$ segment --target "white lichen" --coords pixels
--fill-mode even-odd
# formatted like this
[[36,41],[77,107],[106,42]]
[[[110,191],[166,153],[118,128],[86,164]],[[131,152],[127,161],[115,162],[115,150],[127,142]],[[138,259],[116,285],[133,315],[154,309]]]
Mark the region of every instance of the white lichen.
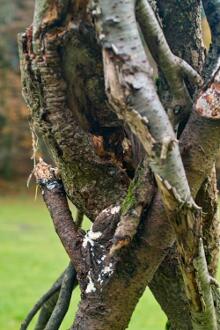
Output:
[[104,261],[106,257],[106,255],[104,255],[101,257],[101,261]]
[[91,276],[91,272],[89,270],[88,274],[88,278],[89,282],[87,285],[85,292],[86,293],[88,294],[89,293],[95,292],[96,290],[96,288],[92,280]]
[[83,245],[82,243],[83,248],[86,248],[88,243],[93,247],[94,245],[94,241],[89,237],[88,233],[87,233],[84,238],[83,241]]
[[113,267],[112,269],[113,264],[111,263],[108,264],[110,265],[105,266],[103,270],[102,269],[102,274],[105,275],[109,275],[110,276],[113,272]]
[[102,285],[105,279],[109,278],[113,273],[113,264],[111,263],[108,264],[110,265],[105,265],[104,267],[99,274],[97,281],[100,285]]
[[93,247],[95,243],[94,244],[94,240],[96,240],[101,237],[102,233],[103,232],[97,231],[99,232],[93,232],[92,227],[91,228],[87,233],[84,238],[82,246],[83,246],[85,249],[88,243]]
[[114,206],[112,207],[113,206],[109,207],[101,211],[103,212],[100,213],[105,214],[106,214],[106,216],[114,215],[115,214],[119,213],[120,209],[120,206]]
[[95,240],[96,240],[101,237],[102,233],[103,232],[97,231],[99,232],[93,232],[91,229],[88,233],[88,234],[90,238],[90,239]]

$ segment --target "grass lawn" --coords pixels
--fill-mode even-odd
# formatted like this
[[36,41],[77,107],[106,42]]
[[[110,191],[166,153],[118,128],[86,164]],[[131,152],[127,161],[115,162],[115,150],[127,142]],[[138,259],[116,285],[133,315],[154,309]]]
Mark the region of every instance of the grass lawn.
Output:
[[[38,298],[44,293],[63,270],[68,263],[68,259],[54,231],[47,211],[41,200],[41,195],[35,202],[33,194],[30,196],[20,195],[18,196],[12,196],[0,197],[0,329],[5,330],[18,330],[21,322]],[[161,330],[165,328],[166,317],[148,290],[146,290],[136,309],[129,326],[129,330]],[[73,320],[73,313],[75,313],[79,299],[79,290],[75,290],[73,295],[71,306],[63,324],[60,330],[65,330],[69,328]]]

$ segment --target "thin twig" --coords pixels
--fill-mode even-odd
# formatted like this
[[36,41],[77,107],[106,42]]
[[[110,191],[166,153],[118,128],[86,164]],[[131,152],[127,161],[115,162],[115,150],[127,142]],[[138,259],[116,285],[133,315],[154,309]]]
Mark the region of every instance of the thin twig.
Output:
[[66,270],[62,280],[62,283],[58,300],[49,320],[45,328],[45,330],[58,330],[68,310],[72,294],[73,288],[74,290],[74,285],[76,282],[76,272],[71,262]]
[[39,314],[37,322],[34,328],[34,330],[44,330],[51,315],[56,305],[59,295],[59,291],[51,297],[42,307]]

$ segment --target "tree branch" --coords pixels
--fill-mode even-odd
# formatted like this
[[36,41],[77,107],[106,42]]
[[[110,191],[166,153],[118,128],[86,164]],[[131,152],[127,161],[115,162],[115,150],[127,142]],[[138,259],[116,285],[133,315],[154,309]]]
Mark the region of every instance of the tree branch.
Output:
[[40,160],[38,164],[35,166],[34,173],[38,184],[41,186],[43,198],[53,220],[54,226],[57,233],[63,245],[77,271],[79,267],[79,272],[82,271],[81,258],[81,247],[83,239],[83,234],[77,229],[76,225],[73,220],[68,204],[62,181],[58,178],[56,170],[42,160]]
[[76,222],[75,220],[76,226],[77,228],[81,228],[84,216],[84,213],[77,209]]
[[173,54],[166,40],[163,32],[155,15],[153,10],[147,0],[141,0],[137,2],[136,15],[146,42],[159,68],[163,73],[170,88],[171,93],[174,98],[172,102],[172,107],[174,112],[173,117],[177,121],[179,122],[181,118],[187,117],[191,111],[192,105],[192,100],[183,78],[187,78],[192,84],[198,86],[202,84],[202,80],[199,74],[186,62]]
[[52,313],[57,302],[59,296],[59,292],[58,292],[48,300],[42,307],[40,311],[36,325],[34,328],[34,330],[43,330],[45,327]]
[[[192,0],[188,0],[184,2],[180,2],[175,0],[156,0],[157,4],[159,15],[163,24],[163,30],[167,41],[173,53],[177,56],[184,59],[188,63],[198,72],[201,73],[203,67],[204,61],[204,50],[202,38],[201,19],[201,3],[197,1]],[[184,24],[185,21],[188,24]]]
[[[191,200],[190,192],[179,153],[176,138],[171,126],[169,120],[155,91],[155,87],[152,76],[152,70],[141,42],[134,15],[134,5],[133,1],[128,1],[125,6],[117,6],[117,16],[120,18],[114,18],[115,12],[111,5],[108,6],[105,2],[100,1],[102,13],[102,20],[98,22],[99,28],[98,33],[102,40],[106,90],[109,100],[119,117],[123,119],[130,127],[134,134],[136,134],[142,143],[150,159],[150,165],[154,173],[157,173],[164,178],[179,191],[180,195],[183,194],[186,199]],[[125,17],[131,12],[130,19],[125,22]],[[166,147],[168,153],[162,154]],[[109,17],[113,17],[113,22],[108,20]],[[117,62],[118,69],[114,68]],[[103,27],[100,32],[100,25]],[[123,81],[123,89],[121,86]],[[162,157],[165,157],[166,162]]]

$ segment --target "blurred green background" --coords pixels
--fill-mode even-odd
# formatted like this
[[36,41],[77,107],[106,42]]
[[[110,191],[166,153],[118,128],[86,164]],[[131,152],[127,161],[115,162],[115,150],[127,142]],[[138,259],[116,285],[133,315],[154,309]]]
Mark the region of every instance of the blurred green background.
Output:
[[[33,189],[29,191],[25,188],[27,179],[33,165],[31,160],[32,146],[28,120],[29,114],[22,100],[16,38],[17,33],[23,31],[32,22],[34,0],[0,0],[0,129],[0,330],[17,330],[25,316],[36,301],[51,285],[67,265],[68,259],[54,231],[47,211],[41,200],[41,195],[35,201]],[[147,289],[136,309],[128,330],[161,330],[165,328],[166,317]],[[74,292],[70,309],[61,330],[67,330],[72,323],[79,299],[79,289]],[[210,36],[207,22],[203,20],[204,39],[207,47],[210,41]]]

